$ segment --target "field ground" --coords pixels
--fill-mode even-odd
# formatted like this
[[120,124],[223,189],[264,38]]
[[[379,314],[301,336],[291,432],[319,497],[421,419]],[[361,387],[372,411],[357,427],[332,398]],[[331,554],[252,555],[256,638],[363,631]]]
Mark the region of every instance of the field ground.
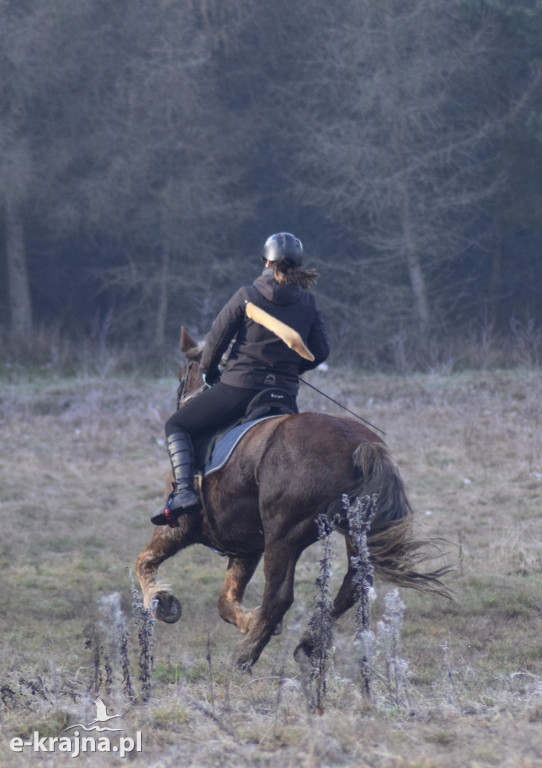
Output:
[[[418,533],[447,539],[447,561],[457,568],[446,580],[455,593],[455,603],[403,591],[400,595],[406,606],[400,654],[409,664],[408,685],[402,693],[375,677],[371,702],[362,697],[352,615],[338,624],[323,715],[308,713],[303,681],[291,653],[311,613],[321,548],[317,544],[304,554],[297,569],[296,598],[281,635],[273,639],[249,677],[234,671],[229,660],[239,638],[236,630],[219,619],[216,606],[226,564],[224,558],[197,546],[164,564],[160,573],[183,603],[183,619],[176,625],[154,625],[154,669],[149,700],[142,701],[137,662],[138,642],[131,604],[130,568],[152,532],[148,517],[160,501],[167,468],[161,425],[175,404],[175,381],[126,379],[24,380],[0,385],[2,440],[0,448],[2,605],[0,617],[0,766],[69,765],[74,759],[67,753],[12,752],[12,737],[59,736],[68,725],[93,720],[90,680],[100,666],[85,642],[85,626],[93,626],[105,649],[112,632],[98,606],[102,597],[118,592],[129,631],[128,649],[135,700],[121,693],[119,661],[111,649],[111,690],[101,692],[110,712],[120,713],[125,734],[142,733],[143,751],[130,756],[143,766],[370,766],[374,768],[421,767],[542,766],[542,378],[539,371],[523,371],[401,377],[357,376],[343,370],[335,385],[333,372],[315,372],[310,380],[385,430],[416,509]],[[301,408],[337,412],[336,407],[304,388],[300,401]],[[90,765],[124,764],[119,756],[111,753],[77,758]],[[337,538],[332,579],[338,584],[344,571],[344,546]],[[260,568],[247,592],[246,605],[257,604],[263,586]],[[377,624],[389,586],[378,582],[372,625]]]

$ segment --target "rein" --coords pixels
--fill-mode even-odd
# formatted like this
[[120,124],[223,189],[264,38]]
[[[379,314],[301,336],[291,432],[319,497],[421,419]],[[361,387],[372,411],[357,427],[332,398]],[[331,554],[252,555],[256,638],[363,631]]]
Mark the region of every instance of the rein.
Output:
[[186,385],[191,369],[194,364],[194,361],[189,361],[186,372],[184,376],[180,381],[177,393],[177,401],[176,405],[177,409],[194,397],[200,394],[205,388],[205,384],[203,384],[192,392],[185,394]]
[[[205,390],[206,386],[205,383],[192,392],[185,394],[186,384],[193,365],[195,361],[189,361],[186,372],[184,376],[180,381],[177,393],[177,410],[182,405]],[[336,400],[319,389],[301,377],[298,377],[300,381],[320,394],[350,414],[370,427],[376,430],[385,436],[386,434],[383,430],[349,409]]]
[[323,396],[367,425],[381,433],[383,435],[387,434],[382,430],[354,412],[347,408],[339,402],[328,395],[301,377],[298,377],[300,381],[314,390]]

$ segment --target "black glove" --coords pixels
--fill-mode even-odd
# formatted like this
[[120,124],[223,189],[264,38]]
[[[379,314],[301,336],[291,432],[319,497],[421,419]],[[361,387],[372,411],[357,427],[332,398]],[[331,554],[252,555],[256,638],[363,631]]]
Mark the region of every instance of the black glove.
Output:
[[206,373],[202,374],[203,381],[207,388],[211,387],[220,380],[220,371],[217,369],[213,371],[209,371]]

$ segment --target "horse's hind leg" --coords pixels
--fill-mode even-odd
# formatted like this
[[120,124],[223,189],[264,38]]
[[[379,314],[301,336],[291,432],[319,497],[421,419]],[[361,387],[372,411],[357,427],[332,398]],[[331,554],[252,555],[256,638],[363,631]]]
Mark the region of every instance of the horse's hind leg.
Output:
[[178,528],[170,528],[166,526],[156,528],[148,545],[142,550],[137,559],[136,566],[136,574],[142,591],[144,608],[148,610],[155,599],[157,600],[156,613],[156,618],[172,624],[181,618],[181,605],[165,584],[156,584],[156,576],[160,564],[192,542],[192,538],[187,536],[187,528],[193,527],[184,525]]
[[299,555],[298,549],[291,549],[283,542],[277,542],[272,545],[267,545],[264,556],[264,571],[266,583],[262,603],[254,621],[249,628],[246,639],[242,642],[238,650],[237,665],[244,670],[249,670],[258,659],[268,642],[279,626],[284,615],[293,602],[295,566]]
[[246,634],[258,616],[259,609],[247,610],[241,605],[246,587],[252,577],[261,558],[261,552],[254,555],[241,558],[230,557],[222,590],[218,602],[218,608],[220,615],[225,621],[238,627],[242,633]]
[[352,564],[351,559],[355,554],[355,550],[349,539],[346,537],[346,549],[348,565],[348,569],[346,573],[338,593],[334,600],[331,615],[333,621],[335,621],[355,604],[357,597],[357,589],[354,583],[354,579],[356,572]]

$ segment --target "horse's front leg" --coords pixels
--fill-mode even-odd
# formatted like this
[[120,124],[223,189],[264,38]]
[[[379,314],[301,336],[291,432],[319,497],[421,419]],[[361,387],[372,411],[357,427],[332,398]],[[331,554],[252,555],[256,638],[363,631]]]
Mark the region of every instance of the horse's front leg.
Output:
[[259,607],[249,611],[241,605],[246,588],[256,569],[261,557],[261,552],[253,555],[241,558],[230,557],[222,590],[218,602],[218,609],[221,617],[227,622],[235,625],[243,634],[247,633],[259,614]]
[[156,618],[167,623],[173,623],[181,619],[181,604],[173,594],[167,585],[156,582],[157,571],[161,563],[182,549],[197,541],[197,535],[201,528],[201,516],[192,514],[183,516],[179,520],[179,528],[173,528],[163,526],[156,528],[148,545],[142,550],[137,559],[136,566],[136,574],[142,591],[144,608],[149,610],[152,606],[156,600]]
[[280,625],[282,618],[293,602],[295,566],[299,555],[298,549],[290,547],[282,541],[266,546],[264,557],[265,588],[262,604],[249,628],[246,639],[239,645],[236,663],[241,669],[248,671],[258,659],[271,637]]

